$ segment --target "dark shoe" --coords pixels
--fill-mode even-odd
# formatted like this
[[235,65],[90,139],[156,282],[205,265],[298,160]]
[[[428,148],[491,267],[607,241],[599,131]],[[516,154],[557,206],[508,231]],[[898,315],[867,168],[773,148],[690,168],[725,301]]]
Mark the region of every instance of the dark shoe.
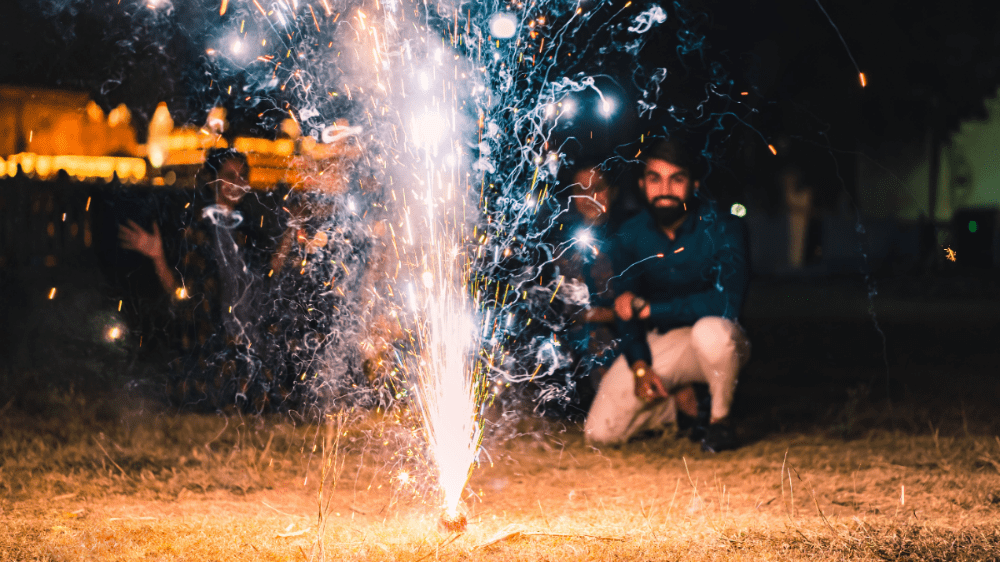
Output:
[[677,438],[687,437],[691,441],[696,443],[702,441],[706,435],[707,424],[702,422],[700,414],[697,419],[682,412],[677,411],[677,428],[678,426]]
[[701,384],[694,384],[693,387],[696,394],[698,405],[698,412],[697,417],[693,417],[684,413],[678,409],[677,414],[678,438],[686,436],[691,441],[697,443],[703,441],[706,436],[710,418],[711,400],[707,385]]
[[738,445],[734,429],[727,418],[708,425],[705,436],[701,442],[702,451],[709,453],[717,453],[726,450],[736,449]]

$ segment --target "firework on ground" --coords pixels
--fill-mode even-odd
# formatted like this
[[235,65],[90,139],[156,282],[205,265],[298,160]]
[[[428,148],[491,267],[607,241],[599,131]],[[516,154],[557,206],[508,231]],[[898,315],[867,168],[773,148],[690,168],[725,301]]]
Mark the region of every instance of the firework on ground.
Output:
[[[637,115],[660,127],[712,123],[704,103],[722,96],[727,81],[721,66],[704,61],[700,21],[679,3],[667,10],[657,4],[550,2],[425,3],[369,1],[253,1],[228,3],[217,10],[221,25],[206,56],[213,68],[211,83],[236,109],[254,110],[262,127],[281,128],[311,146],[318,142],[336,147],[328,158],[298,163],[313,169],[298,186],[309,190],[289,212],[291,225],[308,225],[300,242],[315,255],[287,275],[326,278],[284,298],[283,304],[337,293],[336,312],[305,305],[310,314],[326,314],[322,345],[297,344],[311,368],[301,374],[329,392],[313,393],[326,401],[365,391],[342,372],[363,369],[380,392],[375,401],[385,407],[415,392],[448,511],[455,510],[483,435],[480,411],[511,385],[529,388],[529,401],[566,404],[573,399],[574,355],[563,339],[570,308],[587,302],[578,285],[562,277],[552,263],[565,248],[549,243],[565,205],[558,180],[560,168],[573,163],[567,146],[595,120]],[[650,66],[643,50],[653,31],[668,42],[680,67],[703,93],[697,108],[661,102],[669,68]],[[634,160],[642,146],[636,142],[618,147],[612,159]],[[365,357],[346,352],[354,344]],[[625,82],[612,93],[607,83]]]

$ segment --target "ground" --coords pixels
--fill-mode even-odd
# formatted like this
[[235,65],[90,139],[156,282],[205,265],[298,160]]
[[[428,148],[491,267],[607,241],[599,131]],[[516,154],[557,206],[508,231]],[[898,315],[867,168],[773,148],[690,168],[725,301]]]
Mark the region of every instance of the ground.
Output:
[[[0,400],[0,560],[613,560],[1000,560],[1000,419],[996,414],[996,301],[936,305],[915,299],[869,310],[866,297],[849,301],[836,294],[810,294],[782,310],[758,306],[745,324],[754,347],[752,360],[742,374],[734,414],[744,445],[736,451],[709,455],[669,432],[636,440],[617,450],[587,447],[577,423],[522,414],[489,429],[480,460],[465,490],[468,530],[457,535],[441,531],[436,497],[414,418],[407,410],[345,412],[315,424],[290,416],[202,415],[172,411],[134,390],[93,395],[71,390]],[[802,308],[818,301],[831,309],[793,318]],[[779,287],[781,293],[794,300],[796,287]],[[852,301],[860,313],[848,315],[843,303]]]
[[777,433],[732,452],[706,456],[692,443],[665,435],[635,441],[619,449],[598,450],[584,444],[579,426],[537,419],[525,434],[488,446],[466,489],[467,532],[456,535],[441,531],[425,468],[403,414],[334,417],[319,425],[272,419],[206,416],[137,410],[115,420],[100,420],[83,405],[70,403],[61,415],[38,421],[13,411],[4,412],[0,482],[0,560],[557,560],[572,559],[721,560],[764,559],[881,560],[1000,560],[1000,438],[972,433],[949,437],[877,430],[849,440],[820,433]]

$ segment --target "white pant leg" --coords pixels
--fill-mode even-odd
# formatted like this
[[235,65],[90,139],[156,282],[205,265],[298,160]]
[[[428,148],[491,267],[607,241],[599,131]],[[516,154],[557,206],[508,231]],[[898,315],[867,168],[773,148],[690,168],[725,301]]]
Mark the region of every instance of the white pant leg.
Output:
[[749,358],[749,343],[742,329],[733,321],[719,317],[706,317],[697,321],[692,328],[690,344],[699,365],[703,380],[708,384],[712,399],[711,410],[711,419],[717,420],[728,416],[733,400],[739,372]]
[[[585,422],[585,436],[588,442],[595,444],[621,444],[637,433],[646,429],[657,429],[676,420],[676,407],[673,398],[663,399],[652,402],[643,401],[635,396],[635,377],[625,357],[620,355],[613,363],[603,378]],[[691,327],[674,329],[665,334],[650,332],[647,336],[653,360],[652,371],[659,375],[667,390],[688,379],[696,379],[700,368],[689,344]],[[673,381],[677,378],[682,379],[677,384]]]
[[653,369],[661,378],[668,390],[685,384],[696,383],[707,383],[712,398],[711,419],[721,419],[728,415],[733,399],[740,369],[749,358],[749,343],[742,329],[733,321],[720,317],[703,317],[690,327],[676,329],[662,335],[650,335],[648,340],[653,356]]
[[[663,334],[650,332],[647,337],[653,361],[652,368],[668,391],[678,386],[699,382],[708,384],[712,398],[712,418],[718,419],[727,415],[733,399],[738,372],[749,356],[749,345],[741,329],[734,322],[718,317],[707,317],[699,320],[694,326],[678,328]],[[649,403],[640,400],[634,395],[635,377],[625,357],[620,355],[613,363],[603,378],[585,423],[585,436],[588,442],[595,444],[621,444],[640,431],[664,426],[676,420],[676,408],[673,398]]]

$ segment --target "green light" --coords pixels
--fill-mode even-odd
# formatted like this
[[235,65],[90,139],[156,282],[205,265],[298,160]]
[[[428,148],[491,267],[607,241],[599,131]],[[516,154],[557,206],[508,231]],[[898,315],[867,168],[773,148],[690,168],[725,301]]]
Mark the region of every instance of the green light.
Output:
[[978,225],[976,221],[973,220],[968,222],[968,228],[969,232],[973,233],[977,232],[978,228]]

